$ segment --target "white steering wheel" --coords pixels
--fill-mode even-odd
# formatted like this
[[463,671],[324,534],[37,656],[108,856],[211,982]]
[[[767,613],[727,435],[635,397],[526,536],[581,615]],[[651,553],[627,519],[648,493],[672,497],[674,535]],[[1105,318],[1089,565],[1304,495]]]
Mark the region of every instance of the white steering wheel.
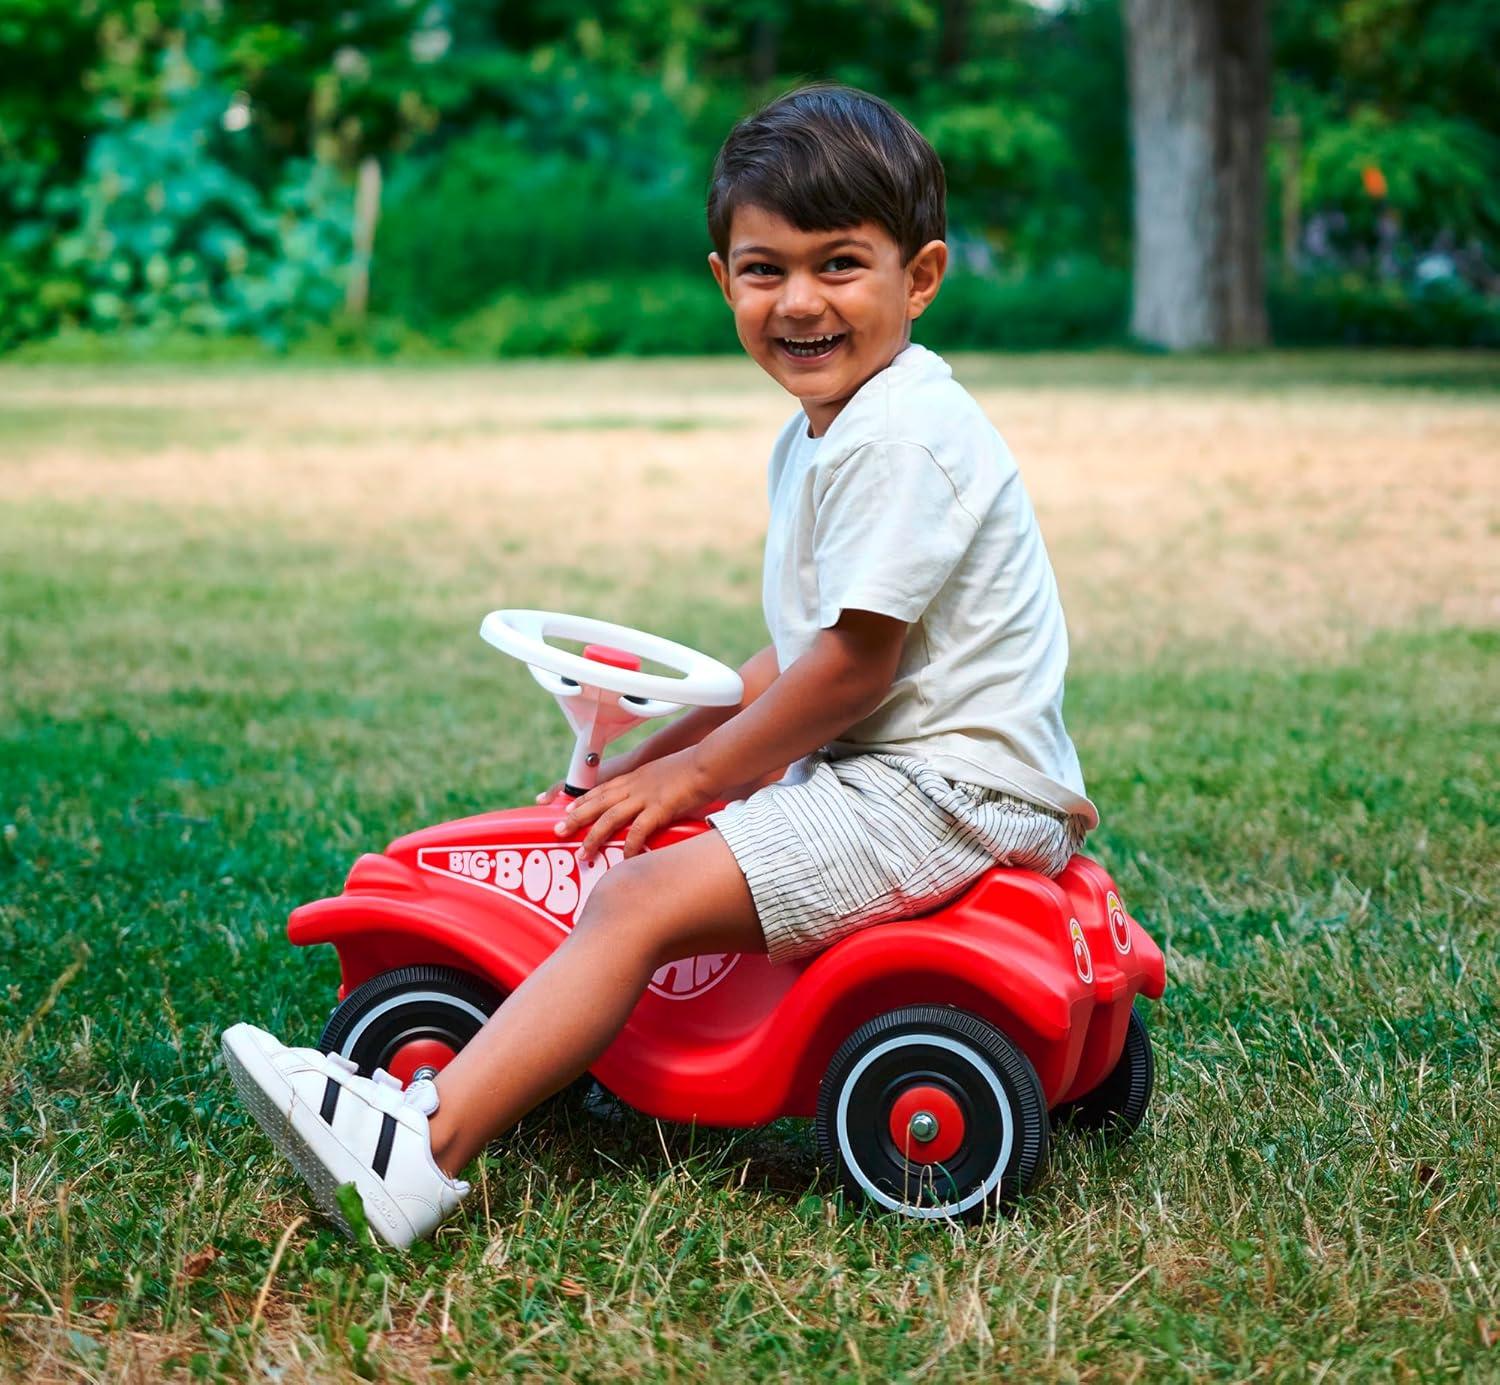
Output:
[[[735,706],[743,697],[743,683],[737,672],[722,663],[688,647],[632,628],[586,617],[526,609],[506,609],[489,612],[479,630],[484,641],[526,663],[537,682],[554,695],[578,738],[564,785],[574,795],[595,786],[602,747],[643,720],[674,713],[684,706]],[[550,637],[610,646],[612,650],[665,665],[680,676],[670,677],[616,666],[558,649],[547,642]]]
[[[588,617],[525,609],[508,609],[489,612],[479,630],[485,641],[535,668],[611,692],[683,706],[726,706],[738,704],[744,693],[739,674],[719,661],[683,645],[637,630]],[[674,678],[613,667],[548,645],[548,637],[603,644],[674,669],[682,676]]]

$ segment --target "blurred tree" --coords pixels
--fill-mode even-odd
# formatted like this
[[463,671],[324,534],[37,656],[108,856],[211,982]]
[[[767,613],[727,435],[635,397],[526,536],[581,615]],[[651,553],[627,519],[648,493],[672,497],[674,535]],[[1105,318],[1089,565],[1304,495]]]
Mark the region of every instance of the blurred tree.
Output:
[[325,321],[338,301],[348,250],[348,194],[328,168],[298,160],[280,167],[281,181],[268,196],[233,167],[229,157],[233,135],[224,125],[229,95],[210,76],[219,66],[217,51],[205,36],[189,41],[179,32],[160,54],[161,73],[148,114],[107,118],[90,139],[83,175],[75,186],[53,190],[48,203],[65,228],[52,247],[57,267],[73,276],[81,295],[72,315],[97,331],[130,330],[154,335],[181,328],[206,333],[256,335],[280,345],[307,324]]
[[1299,255],[1307,270],[1355,269],[1381,278],[1420,282],[1437,271],[1483,285],[1496,277],[1486,250],[1500,235],[1500,101],[1496,101],[1496,73],[1500,71],[1500,8],[1490,0],[1348,0],[1333,6],[1318,0],[1281,0],[1273,12],[1276,62],[1276,108],[1304,133],[1305,156],[1295,169],[1274,169],[1279,178],[1294,179],[1307,233]]
[[1173,349],[1262,345],[1268,338],[1264,281],[1265,153],[1269,111],[1269,35],[1266,0],[1127,0],[1134,183],[1134,292],[1131,331],[1142,340]]
[[[152,82],[131,76],[158,58],[170,30],[157,11],[147,6],[132,25],[129,0],[99,0],[87,5],[60,4],[57,0],[0,0],[0,349],[47,331],[81,304],[85,292],[75,276],[55,264],[54,252],[59,234],[69,223],[70,193],[82,176],[89,136],[104,109],[124,112],[147,102]],[[176,10],[166,2],[160,8],[170,16]]]
[[[226,286],[288,255],[292,280],[322,262],[332,281],[359,279],[327,254],[349,235],[327,225],[362,168],[365,247],[373,229],[374,159],[388,169],[373,288],[376,307],[435,325],[504,294],[513,314],[518,295],[662,270],[699,275],[702,188],[713,153],[733,119],[804,79],[847,80],[892,100],[930,136],[949,165],[951,237],[970,303],[1040,303],[1019,290],[1021,275],[1064,298],[1118,282],[1133,244],[1127,67],[1136,70],[1137,118],[1152,110],[1133,177],[1158,184],[1135,199],[1142,259],[1158,265],[1136,305],[1194,303],[1198,337],[1255,339],[1256,177],[1264,57],[1254,57],[1270,9],[1279,143],[1270,164],[1271,189],[1308,274],[1326,270],[1403,294],[1496,285],[1492,248],[1500,231],[1500,5],[1482,0],[1134,0],[1130,10],[1176,16],[1127,63],[1123,0],[767,0],[754,7],[701,0],[241,0],[0,0],[0,348],[73,320],[98,326],[168,320],[189,285],[209,286],[212,311],[192,314],[218,331],[250,321]],[[183,213],[165,232],[199,267],[164,297],[158,260],[139,254],[165,188]],[[167,50],[188,43],[199,79],[191,110],[165,86]],[[328,296],[299,290],[290,301],[288,321],[303,320]],[[192,203],[217,178],[234,195]],[[259,215],[313,234],[284,237]],[[194,239],[214,221],[213,251]],[[168,129],[197,153],[162,143]],[[1306,332],[1328,315],[1301,317]]]
[[435,127],[438,116],[425,91],[431,66],[445,51],[440,13],[403,0],[361,0],[356,4],[325,0],[243,0],[223,7],[198,0],[198,16],[214,35],[223,55],[220,79],[239,90],[258,131],[257,150],[267,162],[306,156],[350,170],[366,156],[386,157]]
[[1030,269],[1077,257],[1123,263],[1129,244],[1129,199],[1123,35],[1115,0],[1085,0],[1050,11],[1016,0],[973,4],[963,15],[969,55],[956,67],[926,87],[912,112],[943,158],[949,175],[950,216],[961,250],[970,236],[982,236],[999,264]]

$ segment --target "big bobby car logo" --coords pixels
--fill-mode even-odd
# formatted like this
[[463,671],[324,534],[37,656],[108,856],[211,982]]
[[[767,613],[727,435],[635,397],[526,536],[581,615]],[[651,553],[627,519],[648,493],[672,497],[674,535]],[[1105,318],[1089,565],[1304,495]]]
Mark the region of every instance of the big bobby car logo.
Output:
[[[606,846],[588,866],[579,861],[577,847],[537,844],[514,846],[469,846],[419,849],[417,862],[423,870],[458,879],[503,895],[544,918],[565,932],[571,929],[599,878],[625,856],[621,846]],[[723,979],[739,960],[739,954],[710,954],[668,963],[654,974],[648,989],[666,999],[689,999],[706,992]]]

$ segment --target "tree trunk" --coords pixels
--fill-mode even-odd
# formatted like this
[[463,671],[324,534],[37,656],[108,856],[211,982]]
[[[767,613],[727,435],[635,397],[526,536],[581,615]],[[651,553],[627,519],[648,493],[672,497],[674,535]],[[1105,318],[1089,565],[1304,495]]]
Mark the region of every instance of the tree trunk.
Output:
[[938,65],[940,73],[945,77],[951,75],[968,56],[969,41],[970,0],[942,0],[941,11],[941,33]]
[[379,162],[374,156],[366,156],[359,165],[354,208],[353,257],[346,289],[346,312],[353,319],[362,320],[366,313],[369,295],[370,268],[380,205],[382,180]]
[[750,53],[750,77],[753,84],[762,85],[770,82],[776,75],[779,52],[780,16],[762,9],[752,23]]
[[1264,345],[1268,337],[1264,276],[1265,157],[1269,115],[1269,38],[1266,0],[1126,0],[1134,183],[1134,301],[1131,330],[1141,340],[1173,349]]

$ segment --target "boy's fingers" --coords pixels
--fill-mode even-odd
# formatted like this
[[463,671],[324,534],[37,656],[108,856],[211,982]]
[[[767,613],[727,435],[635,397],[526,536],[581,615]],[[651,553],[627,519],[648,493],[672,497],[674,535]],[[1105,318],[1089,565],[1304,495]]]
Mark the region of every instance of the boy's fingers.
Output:
[[629,803],[620,803],[603,813],[594,824],[585,838],[581,852],[583,859],[590,862],[598,851],[610,838],[621,823],[628,821],[635,815],[635,810]]
[[658,814],[648,810],[638,814],[627,833],[624,842],[624,857],[628,859],[640,853],[644,848],[645,841],[656,830]]
[[557,836],[570,836],[580,828],[593,821],[609,806],[613,798],[601,792],[602,786],[574,800],[571,806],[555,826]]

